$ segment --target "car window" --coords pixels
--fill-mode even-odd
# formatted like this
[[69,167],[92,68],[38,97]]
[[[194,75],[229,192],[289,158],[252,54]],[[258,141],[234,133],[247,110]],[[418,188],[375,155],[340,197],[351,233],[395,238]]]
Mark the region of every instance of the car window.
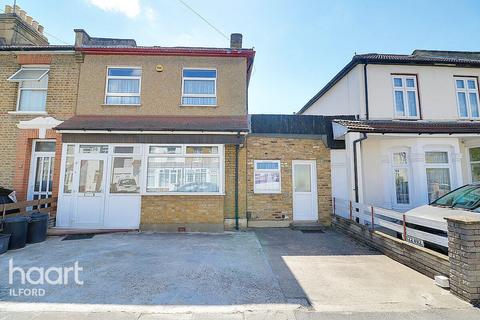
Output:
[[468,185],[453,191],[434,201],[432,205],[446,206],[454,208],[459,208],[469,210],[473,210],[478,208],[480,204],[480,187],[475,185]]

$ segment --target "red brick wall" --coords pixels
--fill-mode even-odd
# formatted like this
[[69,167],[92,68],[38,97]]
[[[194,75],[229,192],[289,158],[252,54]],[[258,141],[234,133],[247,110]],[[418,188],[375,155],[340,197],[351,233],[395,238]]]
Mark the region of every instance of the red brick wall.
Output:
[[44,64],[48,65],[51,64],[52,57],[51,55],[39,54],[22,54],[24,55],[19,55],[17,56],[17,60],[18,64],[22,65],[33,64]]

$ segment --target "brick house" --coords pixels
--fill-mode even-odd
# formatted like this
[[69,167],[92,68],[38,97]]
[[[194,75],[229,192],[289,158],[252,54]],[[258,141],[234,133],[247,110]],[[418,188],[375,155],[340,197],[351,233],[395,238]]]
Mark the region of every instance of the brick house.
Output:
[[[134,39],[91,38],[83,29],[75,30],[75,46],[48,46],[37,28],[40,40],[27,46],[4,41],[6,45],[0,48],[0,75],[2,134],[1,144],[5,151],[0,179],[0,186],[16,189],[19,200],[58,196],[57,228],[130,229],[173,231],[218,231],[235,227],[287,226],[293,221],[317,221],[329,225],[330,199],[330,144],[331,130],[325,117],[303,116],[248,115],[248,87],[255,54],[255,50],[242,48],[242,35],[232,34],[230,48],[158,47],[137,46]],[[7,16],[25,24],[25,19],[10,12]]]

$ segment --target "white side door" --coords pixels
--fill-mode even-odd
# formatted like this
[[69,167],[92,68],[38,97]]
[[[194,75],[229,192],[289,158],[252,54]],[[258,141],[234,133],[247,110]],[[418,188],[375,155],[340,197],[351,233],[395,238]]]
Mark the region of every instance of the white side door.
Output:
[[76,159],[76,172],[78,172],[74,180],[74,184],[76,199],[75,212],[73,222],[73,227],[82,227],[99,228],[103,226],[103,220],[105,204],[105,197],[107,166],[107,155],[98,153],[96,154],[80,154]]
[[32,147],[32,155],[30,167],[29,180],[27,199],[29,200],[44,199],[52,196],[53,175],[55,155],[55,140],[34,140]]
[[316,167],[316,160],[292,160],[292,172],[293,204],[293,221],[317,221],[318,219],[317,184]]

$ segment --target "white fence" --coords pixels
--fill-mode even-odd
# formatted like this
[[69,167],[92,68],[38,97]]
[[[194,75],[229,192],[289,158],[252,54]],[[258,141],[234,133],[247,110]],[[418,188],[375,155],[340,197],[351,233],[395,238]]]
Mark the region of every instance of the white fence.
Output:
[[362,224],[370,226],[373,229],[386,229],[401,234],[403,239],[414,243],[418,240],[424,241],[448,248],[448,237],[445,235],[447,231],[447,224],[446,222],[427,219],[418,217],[408,216],[400,212],[372,206],[343,199],[333,198],[333,213],[344,218],[357,221]]

